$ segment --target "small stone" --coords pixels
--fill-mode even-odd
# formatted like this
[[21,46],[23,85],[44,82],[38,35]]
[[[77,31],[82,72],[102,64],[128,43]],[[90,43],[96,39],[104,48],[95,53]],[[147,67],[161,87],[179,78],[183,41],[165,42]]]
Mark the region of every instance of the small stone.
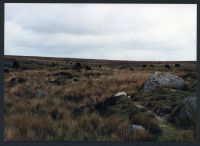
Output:
[[138,132],[145,131],[145,128],[143,126],[132,124],[130,128],[130,130],[134,132]]
[[114,97],[123,96],[127,96],[127,93],[125,92],[118,92],[118,93],[114,95]]

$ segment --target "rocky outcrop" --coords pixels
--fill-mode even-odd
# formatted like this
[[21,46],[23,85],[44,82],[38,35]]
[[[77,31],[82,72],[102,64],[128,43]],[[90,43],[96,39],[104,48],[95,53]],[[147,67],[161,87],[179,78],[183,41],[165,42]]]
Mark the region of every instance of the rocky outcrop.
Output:
[[152,75],[149,79],[145,81],[142,87],[142,91],[145,92],[150,92],[154,90],[158,87],[164,87],[178,89],[183,89],[185,86],[185,81],[181,78],[175,75],[174,75],[167,73],[160,72],[156,72],[156,73]]
[[173,112],[172,112],[168,118],[168,122],[169,121],[180,127],[185,128],[191,127],[195,125],[196,109],[196,100],[197,100],[196,96],[189,96],[187,97],[186,97],[176,109],[175,108]]

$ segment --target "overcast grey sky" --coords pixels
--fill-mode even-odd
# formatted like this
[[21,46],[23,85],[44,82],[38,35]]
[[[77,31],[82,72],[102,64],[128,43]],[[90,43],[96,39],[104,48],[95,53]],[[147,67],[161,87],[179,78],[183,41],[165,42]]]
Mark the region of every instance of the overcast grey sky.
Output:
[[197,6],[194,4],[138,4],[5,4],[5,55],[47,56],[54,57],[88,58],[101,59],[134,60],[140,61],[163,60],[196,60],[196,16]]

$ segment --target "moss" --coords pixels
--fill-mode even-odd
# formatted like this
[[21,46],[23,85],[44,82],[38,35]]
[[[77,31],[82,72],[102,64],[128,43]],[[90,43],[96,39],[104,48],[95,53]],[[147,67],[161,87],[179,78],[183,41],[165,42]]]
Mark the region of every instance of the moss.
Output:
[[129,119],[132,125],[133,124],[140,125],[142,126],[150,132],[151,134],[156,135],[160,135],[162,132],[161,127],[160,129],[159,123],[156,119],[145,115],[146,114],[138,113],[132,113],[129,118]]
[[178,129],[170,125],[171,126],[165,125],[163,125],[162,128],[163,133],[157,138],[157,141],[174,142],[195,142],[195,132],[192,130],[184,130]]
[[[173,91],[170,89],[161,88],[159,89],[147,94],[144,94],[140,93],[140,95],[139,102],[143,105],[150,109],[151,110],[153,110],[156,114],[160,115],[164,115],[166,114],[161,112],[165,110],[165,109],[163,108],[168,107],[172,110],[171,111],[180,104],[183,99],[184,98],[192,94],[192,92],[191,91],[173,90]],[[169,114],[171,113],[166,113]]]

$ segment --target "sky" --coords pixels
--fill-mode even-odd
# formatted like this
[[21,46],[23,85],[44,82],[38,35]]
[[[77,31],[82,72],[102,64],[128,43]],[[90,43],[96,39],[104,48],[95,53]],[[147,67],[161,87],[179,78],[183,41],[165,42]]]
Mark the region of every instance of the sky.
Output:
[[5,6],[5,47],[4,51],[6,55],[35,56],[60,57],[65,58],[77,58],[98,59],[121,60],[146,61],[196,61],[196,44],[197,4],[21,4],[7,3]]

